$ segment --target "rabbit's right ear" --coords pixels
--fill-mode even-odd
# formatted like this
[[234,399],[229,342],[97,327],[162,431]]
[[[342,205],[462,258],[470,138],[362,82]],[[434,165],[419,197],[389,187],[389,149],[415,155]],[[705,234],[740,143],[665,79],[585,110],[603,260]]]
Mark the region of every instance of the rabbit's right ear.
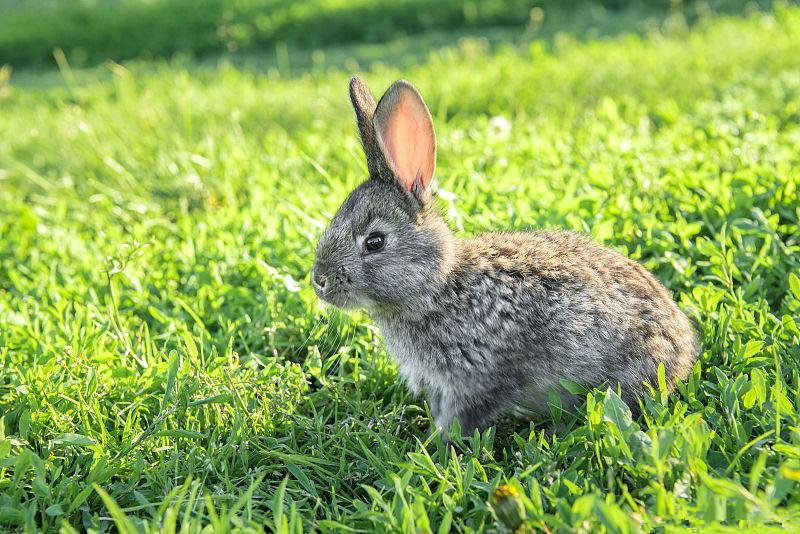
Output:
[[406,190],[417,196],[423,191],[427,191],[435,171],[436,143],[432,117],[421,95],[412,84],[404,80],[397,80],[385,93],[378,104],[374,114],[373,123],[377,143],[386,164],[390,169],[395,180]]
[[359,77],[355,76],[350,79],[350,97],[354,110],[363,148],[366,156],[368,169],[371,177],[378,177],[386,171],[382,169],[385,165],[378,143],[373,123],[373,119],[377,106],[376,101],[364,82]]

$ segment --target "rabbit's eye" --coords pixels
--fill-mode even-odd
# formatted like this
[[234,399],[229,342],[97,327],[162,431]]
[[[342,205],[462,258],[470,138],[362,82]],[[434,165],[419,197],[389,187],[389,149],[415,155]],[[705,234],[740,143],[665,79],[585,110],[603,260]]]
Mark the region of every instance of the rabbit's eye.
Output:
[[385,243],[385,238],[384,234],[375,232],[369,235],[366,239],[364,243],[367,251],[374,252],[380,250],[384,247]]

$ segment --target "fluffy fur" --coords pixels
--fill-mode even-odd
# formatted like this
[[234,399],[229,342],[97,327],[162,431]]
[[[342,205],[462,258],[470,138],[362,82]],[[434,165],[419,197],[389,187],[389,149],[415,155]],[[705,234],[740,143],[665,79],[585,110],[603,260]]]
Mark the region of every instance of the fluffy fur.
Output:
[[[485,427],[507,412],[547,413],[548,390],[560,394],[568,407],[574,400],[559,384],[564,378],[588,386],[619,386],[625,401],[635,409],[645,383],[655,384],[659,362],[664,364],[669,388],[689,373],[698,351],[690,323],[661,284],[640,265],[573,232],[490,233],[467,240],[457,240],[434,208],[428,188],[435,156],[432,121],[420,94],[406,81],[395,82],[377,105],[362,82],[356,77],[351,82],[351,96],[371,176],[350,194],[319,241],[312,278],[318,297],[340,308],[365,308],[382,331],[389,353],[398,360],[400,372],[413,392],[426,394],[437,427],[447,429],[457,417],[465,434]],[[378,234],[385,238],[382,250],[368,251],[366,237]],[[394,127],[391,138],[402,139],[402,148],[383,141],[380,133]],[[416,157],[423,163],[397,162],[398,158]]]

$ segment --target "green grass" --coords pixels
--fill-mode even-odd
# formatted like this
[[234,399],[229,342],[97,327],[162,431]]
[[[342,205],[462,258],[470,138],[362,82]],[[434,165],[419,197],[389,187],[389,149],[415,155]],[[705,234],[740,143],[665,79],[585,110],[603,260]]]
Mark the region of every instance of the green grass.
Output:
[[[585,231],[655,271],[699,328],[704,348],[693,374],[670,396],[658,390],[642,401],[644,415],[634,422],[615,396],[595,390],[555,437],[533,423],[507,424],[445,447],[429,435],[426,405],[407,392],[368,317],[321,310],[307,282],[316,239],[343,198],[366,174],[347,96],[348,71],[332,67],[297,73],[159,63],[116,66],[100,81],[66,70],[65,83],[18,86],[13,79],[0,86],[0,479],[0,524],[7,529],[214,531],[435,532],[508,531],[496,518],[518,514],[515,503],[491,498],[502,484],[515,489],[528,527],[553,532],[689,532],[710,521],[727,521],[709,532],[742,532],[762,521],[759,532],[778,532],[800,514],[800,203],[797,192],[800,181],[800,8],[780,7],[771,13],[703,20],[689,30],[676,19],[647,35],[580,42],[564,34],[548,44],[491,47],[478,38],[434,49],[414,67],[376,63],[363,76],[377,93],[398,77],[411,78],[425,95],[435,118],[439,138],[438,203],[462,236],[490,229],[567,228]],[[510,131],[489,120],[497,115],[509,120]]]
[[[576,18],[583,19],[592,11],[607,12],[632,11],[661,16],[671,11],[680,11],[691,20],[708,10],[741,10],[740,0],[499,0],[305,0],[59,0],[0,0],[0,64],[8,63],[16,67],[54,63],[54,49],[61,49],[71,63],[80,65],[145,57],[169,57],[178,54],[198,56],[246,51],[264,51],[281,54],[285,48],[311,49],[345,43],[382,42],[392,38],[445,28],[472,28],[490,26],[528,26],[531,31],[548,31]],[[772,0],[757,0],[753,5],[770,4]]]

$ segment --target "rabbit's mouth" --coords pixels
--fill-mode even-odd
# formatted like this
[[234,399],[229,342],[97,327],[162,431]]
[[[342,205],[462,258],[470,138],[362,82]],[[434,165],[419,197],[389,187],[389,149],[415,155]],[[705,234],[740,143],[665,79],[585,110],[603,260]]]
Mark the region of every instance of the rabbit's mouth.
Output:
[[341,284],[330,285],[330,283],[325,285],[320,285],[317,281],[313,281],[314,290],[319,299],[325,303],[343,310],[351,310],[365,308],[369,308],[369,302],[365,302],[346,287]]
[[353,298],[352,291],[349,292],[351,279],[346,270],[342,267],[335,269],[331,269],[324,265],[315,264],[311,274],[311,281],[316,294],[322,300],[338,308],[345,309],[352,309],[360,307],[357,299]]
[[314,272],[312,275],[312,284],[315,292],[319,299],[326,303],[341,309],[346,309],[353,308],[352,299],[348,291],[340,284],[330,280],[326,277]]

